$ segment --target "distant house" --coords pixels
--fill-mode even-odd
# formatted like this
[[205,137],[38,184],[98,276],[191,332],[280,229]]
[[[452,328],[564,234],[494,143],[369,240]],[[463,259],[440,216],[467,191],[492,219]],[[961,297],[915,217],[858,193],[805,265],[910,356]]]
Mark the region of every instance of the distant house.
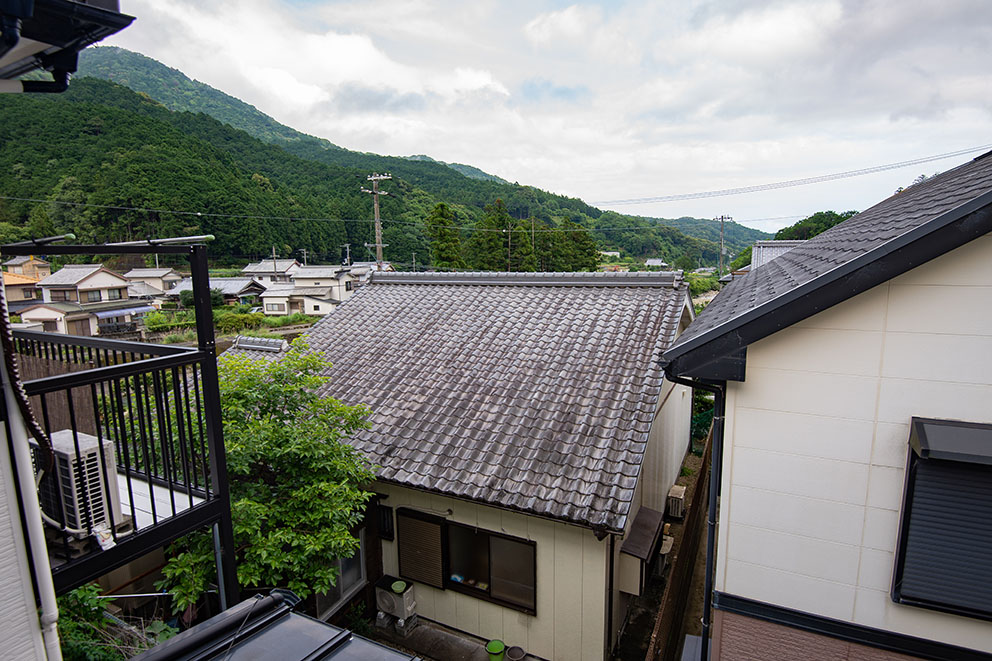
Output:
[[[691,391],[664,380],[657,360],[693,317],[687,285],[678,274],[524,273],[378,273],[335,311],[318,322],[305,337],[332,362],[323,392],[348,404],[366,403],[372,408],[371,427],[350,441],[380,468],[374,488],[379,502],[370,512],[380,535],[365,534],[363,549],[369,581],[378,579],[377,571],[414,582],[417,615],[484,638],[497,638],[546,659],[604,659],[612,649],[632,598],[643,588],[638,577],[649,569],[656,551],[630,575],[619,570],[637,557],[622,560],[624,541],[641,534],[656,548],[668,488],[674,483],[689,445]],[[273,359],[274,353],[245,351],[257,359]]]
[[9,273],[22,275],[40,280],[51,275],[51,267],[49,262],[34,256],[17,256],[3,263]]
[[767,240],[765,241],[756,241],[752,247],[751,268],[757,268],[788,252],[793,249],[804,244],[806,240]]
[[3,282],[6,292],[5,296],[10,314],[17,314],[17,311],[27,306],[34,304],[39,297],[36,278],[9,272],[3,272]]
[[350,265],[345,267],[353,277],[356,285],[359,285],[367,283],[372,274],[379,271],[388,272],[394,272],[395,270],[391,263],[385,261],[380,264],[374,262],[354,262]]
[[311,287],[302,287],[277,284],[266,289],[259,297],[263,304],[263,310],[266,315],[277,316],[299,313],[318,316],[326,314],[334,310],[342,302],[333,296],[335,288],[331,286]]
[[619,259],[620,257],[620,251],[600,251],[601,257],[605,257]]
[[267,284],[291,282],[292,276],[302,266],[296,259],[267,259],[259,262],[250,264],[241,270],[245,275]]
[[657,258],[649,258],[645,260],[645,266],[650,267],[659,267],[663,268],[669,266],[663,259]]
[[121,332],[153,307],[129,300],[128,283],[124,277],[97,264],[72,264],[64,267],[36,284],[41,293],[41,300],[19,310],[23,321],[42,323],[45,331],[84,336]]
[[718,542],[708,564],[715,569],[712,659],[992,659],[992,279],[992,152],[889,198],[730,282],[664,355],[667,375],[706,381],[725,392],[724,406],[716,411],[714,458],[723,455],[713,497],[720,496]]
[[83,304],[99,303],[105,301],[119,301],[127,299],[127,279],[99,264],[71,264],[65,266],[51,275],[39,281],[37,285],[42,292],[44,301],[49,303],[72,302]]
[[140,282],[154,288],[163,293],[170,290],[182,280],[183,276],[171,268],[136,268],[126,273],[124,277],[131,283]]
[[[209,278],[209,286],[210,290],[219,290],[222,294],[226,305],[245,304],[251,304],[266,290],[265,285],[251,278],[245,277],[237,277],[233,278]],[[166,298],[178,301],[183,291],[192,291],[192,278],[185,278],[174,287],[165,293]]]

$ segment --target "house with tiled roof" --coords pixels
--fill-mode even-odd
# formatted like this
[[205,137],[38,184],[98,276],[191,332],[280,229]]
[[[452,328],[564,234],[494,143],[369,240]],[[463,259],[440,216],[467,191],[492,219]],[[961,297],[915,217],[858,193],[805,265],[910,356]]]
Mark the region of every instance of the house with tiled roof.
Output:
[[703,622],[703,657],[715,659],[992,659],[992,293],[992,151],[889,198],[730,282],[664,354],[666,376],[716,392],[712,502],[706,574],[710,578]]
[[5,296],[10,314],[17,314],[19,310],[35,303],[39,296],[37,287],[38,279],[20,274],[5,271],[2,276],[5,289]]
[[[132,285],[136,283],[142,283],[157,290],[160,294],[170,290],[182,280],[183,276],[174,269],[170,268],[134,268],[123,275]],[[135,290],[143,292],[150,292],[151,290],[139,287]]]
[[249,264],[242,269],[242,273],[267,285],[275,283],[291,283],[292,275],[302,266],[296,259],[266,259],[256,263]]
[[[657,549],[665,497],[689,448],[691,391],[665,380],[659,365],[661,354],[693,319],[687,284],[678,273],[415,273],[374,273],[370,282],[313,327],[305,339],[333,363],[322,392],[347,404],[368,404],[371,427],[349,440],[377,466],[375,531],[364,536],[363,552],[382,560],[365,568],[369,582],[383,574],[413,582],[417,616],[487,639],[497,638],[546,659],[604,659],[612,649],[632,595],[642,587],[619,567],[638,558],[622,559],[625,541],[635,534]],[[229,353],[276,360],[278,353],[233,349]]]
[[[209,289],[220,291],[226,304],[231,305],[253,303],[266,289],[266,285],[250,277],[234,277],[230,278],[220,277],[209,278]],[[193,291],[193,285],[192,278],[185,278],[165,293],[166,298],[178,301],[183,291]]]
[[3,265],[9,273],[22,275],[40,280],[51,275],[51,264],[46,260],[33,256],[17,256],[3,262]]
[[84,336],[136,331],[135,321],[153,308],[144,303],[130,300],[127,279],[99,264],[68,264],[36,284],[41,293],[41,300],[19,310],[23,321],[42,323],[45,331]]

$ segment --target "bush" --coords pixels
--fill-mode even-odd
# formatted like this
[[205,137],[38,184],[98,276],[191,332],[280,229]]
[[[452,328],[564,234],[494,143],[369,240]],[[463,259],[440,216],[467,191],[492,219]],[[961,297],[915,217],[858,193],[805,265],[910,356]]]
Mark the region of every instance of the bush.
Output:
[[174,310],[178,309],[178,305],[176,302],[166,301],[167,302],[162,302],[160,308],[163,310]]
[[166,315],[161,312],[148,312],[143,318],[144,326],[150,331],[154,331],[165,330],[171,327],[171,321]]

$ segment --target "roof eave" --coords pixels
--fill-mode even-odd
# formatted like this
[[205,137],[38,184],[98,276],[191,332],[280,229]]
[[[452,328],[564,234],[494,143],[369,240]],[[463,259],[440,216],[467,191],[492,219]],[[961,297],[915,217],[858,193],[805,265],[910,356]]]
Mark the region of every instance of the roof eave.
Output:
[[[687,377],[712,378],[713,366],[725,371],[727,360],[736,363],[739,359],[733,355],[753,343],[906,272],[992,231],[992,192],[988,192],[834,269],[704,333],[671,350],[663,356],[667,374]],[[742,363],[735,375],[722,380],[744,381],[744,371]]]

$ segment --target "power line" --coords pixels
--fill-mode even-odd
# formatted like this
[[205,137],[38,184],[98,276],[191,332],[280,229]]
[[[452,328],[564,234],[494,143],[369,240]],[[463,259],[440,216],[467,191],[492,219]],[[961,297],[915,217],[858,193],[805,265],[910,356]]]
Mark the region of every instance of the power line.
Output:
[[981,151],[986,151],[992,148],[992,143],[943,154],[837,173],[771,183],[735,188],[700,192],[594,202],[591,204],[610,205],[642,204],[649,203],[676,201],[734,195],[807,185],[846,178],[854,177],[936,161]]

